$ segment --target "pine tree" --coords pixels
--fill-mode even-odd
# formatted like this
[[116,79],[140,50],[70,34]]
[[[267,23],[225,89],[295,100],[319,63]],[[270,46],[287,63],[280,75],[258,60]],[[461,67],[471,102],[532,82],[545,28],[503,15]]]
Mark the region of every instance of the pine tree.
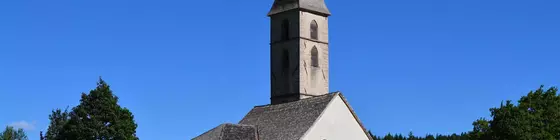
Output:
[[137,124],[135,123],[133,114],[126,108],[122,108],[118,103],[118,97],[115,96],[107,83],[100,78],[96,88],[90,91],[89,94],[82,93],[80,103],[79,105],[73,108],[71,112],[63,112],[60,110],[53,111],[53,115],[50,115],[51,122],[47,134],[47,139],[81,139],[88,140],[92,139],[97,140],[111,140],[115,139],[122,140],[137,140],[136,133]]
[[28,138],[24,130],[20,128],[18,129],[13,128],[15,127],[7,126],[3,132],[1,133],[0,134],[0,140],[28,140]]

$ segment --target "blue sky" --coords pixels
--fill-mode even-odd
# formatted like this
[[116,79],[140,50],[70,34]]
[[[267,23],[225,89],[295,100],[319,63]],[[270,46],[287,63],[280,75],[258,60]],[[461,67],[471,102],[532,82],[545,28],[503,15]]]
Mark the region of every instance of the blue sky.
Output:
[[[86,1],[64,0],[51,1],[37,0],[2,0],[0,4],[0,104],[3,108],[0,120],[0,126],[13,125],[26,128],[31,139],[38,139],[39,132],[47,129],[50,110],[57,108],[73,107],[79,103],[80,93],[93,89],[99,76],[103,76],[120,98],[120,104],[132,111],[138,124],[137,135],[142,139],[189,139],[224,122],[237,122],[255,105],[267,104],[269,99],[269,20],[266,16],[273,0],[199,0],[162,0],[158,1],[136,0],[106,0]],[[560,50],[560,34],[559,1],[495,0],[325,0],[333,15],[330,19],[330,46],[331,90],[343,92],[367,128],[377,134],[413,132],[420,135],[438,133],[446,134],[471,130],[471,123],[478,118],[489,116],[488,109],[499,105],[502,100],[516,99],[541,85],[558,86],[560,82],[560,68],[557,55]]]

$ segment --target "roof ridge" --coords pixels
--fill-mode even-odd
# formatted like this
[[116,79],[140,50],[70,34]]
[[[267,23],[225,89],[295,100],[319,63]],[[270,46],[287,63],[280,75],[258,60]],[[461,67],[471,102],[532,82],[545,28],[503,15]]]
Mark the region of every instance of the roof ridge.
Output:
[[[304,132],[301,137],[303,137],[307,135],[312,127],[316,125],[319,119],[324,115],[326,108],[327,108],[332,104],[333,100],[335,100],[336,97],[334,97],[330,99],[321,112],[315,119],[312,123],[307,129],[308,130]],[[333,92],[333,96],[340,96],[339,92],[335,92],[334,94]]]
[[[195,139],[206,134],[213,132],[213,130],[219,129],[223,129],[224,125],[225,127],[225,122],[224,124],[221,124],[205,132],[194,138],[192,139]],[[219,138],[221,138],[222,132],[223,131],[220,131],[220,135]]]
[[312,97],[292,102],[280,104],[272,105],[258,106],[252,109],[239,123],[242,124],[247,124],[256,126],[259,139],[297,139],[307,131],[307,130],[326,107],[338,93],[336,91],[328,94],[324,94],[316,97]]
[[260,105],[254,106],[254,108],[261,107],[275,106],[280,105],[292,103],[304,101],[319,98],[317,97],[322,97],[330,95],[340,94],[340,92],[338,91],[334,91],[336,92],[329,92],[329,93],[316,96],[310,97],[311,98],[306,98],[291,102],[284,103],[280,104],[270,104]]
[[256,127],[254,125],[240,124],[236,123],[238,124],[234,123],[223,123],[226,125],[239,126],[245,126]]
[[347,100],[341,93],[342,92],[338,92],[339,96],[350,111],[353,116],[358,123],[359,125],[367,136],[368,138],[368,139],[372,140],[373,138],[365,127],[361,121],[358,117],[354,110],[350,105]]

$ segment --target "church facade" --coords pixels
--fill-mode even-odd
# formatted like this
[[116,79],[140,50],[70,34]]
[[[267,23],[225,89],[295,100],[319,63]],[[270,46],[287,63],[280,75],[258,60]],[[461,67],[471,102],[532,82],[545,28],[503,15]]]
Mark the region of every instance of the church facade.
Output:
[[271,20],[270,50],[271,80],[271,103],[267,105],[256,106],[237,124],[222,124],[194,138],[194,140],[371,140],[371,137],[341,92],[329,93],[329,59],[328,18],[331,14],[323,0],[276,0],[268,14]]

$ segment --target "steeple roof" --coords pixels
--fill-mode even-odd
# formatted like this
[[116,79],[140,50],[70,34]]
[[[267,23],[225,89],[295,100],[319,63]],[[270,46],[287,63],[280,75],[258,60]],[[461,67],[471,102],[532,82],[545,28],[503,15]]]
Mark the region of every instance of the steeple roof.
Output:
[[325,0],[275,0],[275,1],[271,9],[268,14],[268,16],[295,9],[299,9],[304,10],[311,12],[328,16],[330,15],[330,12],[327,7],[324,1]]

